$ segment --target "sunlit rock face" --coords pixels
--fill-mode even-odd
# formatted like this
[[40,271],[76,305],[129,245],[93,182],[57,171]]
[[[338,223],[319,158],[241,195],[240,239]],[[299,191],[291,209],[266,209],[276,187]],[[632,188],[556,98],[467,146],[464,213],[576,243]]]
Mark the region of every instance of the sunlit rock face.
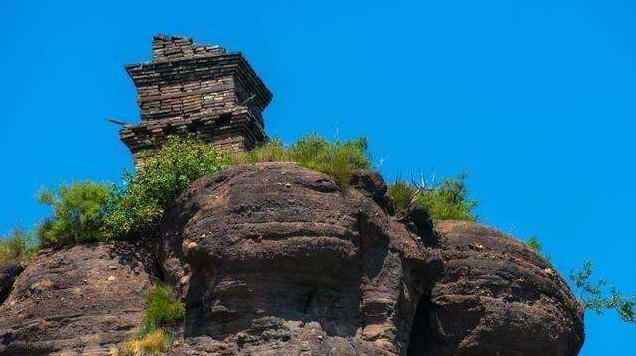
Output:
[[4,300],[0,300],[0,355],[56,354],[61,355],[104,355],[114,350],[138,331],[145,304],[144,295],[154,280],[162,280],[176,291],[186,304],[186,321],[172,331],[171,355],[576,355],[583,342],[582,312],[567,286],[552,266],[522,243],[494,229],[476,223],[457,221],[437,221],[434,228],[425,209],[416,209],[397,219],[380,175],[367,171],[356,172],[348,187],[337,186],[330,177],[289,163],[263,163],[230,168],[197,181],[167,210],[159,235],[140,243],[92,244],[44,251],[22,271],[20,266],[0,266],[0,285]]
[[478,224],[462,222],[438,222],[436,232],[391,216],[392,206],[381,179],[360,171],[349,188],[338,187],[328,176],[287,163],[262,163],[248,166],[235,167],[197,181],[183,194],[169,211],[163,225],[161,258],[165,279],[178,289],[186,302],[187,310],[183,342],[173,350],[173,354],[187,354],[360,355],[575,355],[582,344],[581,314],[566,285],[548,264],[520,243],[494,230]]
[[299,354],[306,351],[312,354],[405,354],[417,301],[432,287],[433,277],[440,272],[439,254],[422,243],[423,237],[410,232],[392,218],[363,191],[338,187],[330,177],[289,163],[264,163],[242,167],[236,167],[198,181],[178,200],[165,221],[164,238],[166,242],[163,266],[166,278],[182,288],[188,311],[185,331],[186,337],[198,337],[196,348],[204,344],[207,352],[252,353],[275,351],[284,354]]
[[145,305],[144,292],[151,286],[151,279],[146,270],[148,255],[136,246],[126,243],[118,243],[109,245],[99,244],[81,245],[43,253],[28,265],[15,281],[9,296],[0,307],[0,355],[106,355],[134,334],[142,318],[142,312]]
[[413,338],[408,354],[448,355],[576,355],[583,343],[583,318],[582,311],[566,284],[550,264],[521,242],[492,228],[476,223],[461,221],[440,221],[435,225],[441,237],[440,246],[443,256],[444,268],[429,297],[421,299],[412,332],[418,336]]

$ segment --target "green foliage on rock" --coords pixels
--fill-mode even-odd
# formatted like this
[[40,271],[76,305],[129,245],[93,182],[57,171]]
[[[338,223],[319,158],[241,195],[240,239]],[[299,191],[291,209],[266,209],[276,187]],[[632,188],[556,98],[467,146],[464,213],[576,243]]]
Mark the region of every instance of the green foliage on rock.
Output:
[[165,286],[158,284],[146,292],[146,305],[144,309],[142,322],[137,334],[124,343],[115,355],[124,356],[136,356],[159,355],[168,350],[170,339],[170,331],[177,323],[185,318],[186,309],[184,303],[177,299],[171,290]]
[[424,205],[428,210],[432,218],[436,220],[443,220],[448,219],[474,221],[478,218],[473,212],[473,210],[477,204],[476,200],[469,198],[467,188],[465,182],[467,175],[464,172],[455,178],[448,177],[443,179],[436,185],[411,183],[401,179],[397,179],[393,184],[389,186],[388,193],[393,197],[397,210],[402,213],[406,212],[415,204]]
[[29,231],[26,231],[19,227],[15,227],[8,235],[0,237],[0,263],[9,261],[21,264],[26,263],[36,256],[39,248],[33,233]]
[[542,245],[538,237],[536,236],[532,236],[526,241],[526,245],[532,249],[540,256],[548,260],[550,259],[548,255],[546,255],[543,251]]
[[528,247],[529,247],[539,254],[540,254],[542,250],[542,246],[537,236],[531,236],[526,243]]
[[343,185],[348,183],[354,170],[370,167],[370,159],[366,151],[366,139],[357,139],[331,142],[316,135],[309,135],[289,146],[284,146],[280,140],[274,140],[254,150],[230,155],[216,151],[212,143],[206,143],[194,137],[171,137],[158,149],[147,154],[142,165],[136,173],[124,172],[124,185],[112,186],[87,181],[65,185],[56,190],[43,190],[39,200],[54,207],[54,216],[45,220],[40,226],[39,235],[42,241],[50,245],[59,246],[84,242],[142,237],[155,231],[161,218],[169,204],[198,178],[217,172],[229,164],[241,164],[271,161],[293,161],[304,167],[326,173]]
[[636,296],[626,297],[615,288],[611,288],[607,289],[607,283],[604,279],[600,279],[594,282],[590,279],[593,273],[591,261],[585,261],[580,270],[572,270],[569,276],[574,285],[575,290],[578,292],[579,301],[584,308],[595,312],[600,315],[606,310],[615,310],[623,321],[631,323],[636,323],[636,316],[635,312],[636,302]]
[[106,234],[114,238],[128,237],[150,231],[155,228],[167,206],[196,179],[218,171],[224,167],[228,162],[226,155],[219,153],[211,143],[206,143],[193,137],[180,138],[171,136],[159,149],[151,153],[144,159],[142,167],[136,173],[124,172],[124,185],[118,188],[108,203],[107,213],[105,219]]
[[137,336],[142,336],[160,329],[163,327],[171,327],[181,320],[185,317],[185,305],[175,297],[171,290],[162,285],[156,285],[147,292],[146,297],[146,305],[143,317],[142,326]]
[[[354,171],[360,169],[368,169],[371,165],[371,160],[367,152],[367,143],[364,138],[330,141],[313,133],[288,146],[275,139],[251,151],[228,154],[218,152],[212,143],[206,143],[194,137],[171,137],[158,149],[147,154],[136,173],[124,172],[124,184],[117,187],[88,181],[64,185],[55,190],[42,190],[39,200],[53,207],[54,215],[42,222],[38,234],[45,244],[59,246],[84,242],[144,237],[155,232],[167,206],[198,178],[214,173],[231,164],[244,164],[274,161],[295,161],[301,166],[331,175],[341,186],[348,184]],[[423,187],[398,180],[388,190],[396,201],[398,210],[406,210],[410,204],[424,204],[434,219],[476,220],[472,210],[477,202],[468,198],[464,174],[456,178],[446,178],[433,187]]]
[[371,161],[367,151],[367,140],[363,138],[330,141],[315,134],[310,134],[300,139],[295,143],[285,147],[280,140],[275,139],[250,151],[238,153],[231,156],[232,164],[244,164],[261,162],[284,161],[296,162],[301,166],[330,175],[341,185],[348,184],[353,172],[358,169],[366,169],[370,167]]
[[169,349],[169,336],[162,330],[160,329],[153,332],[151,332],[141,337],[134,337],[127,341],[119,351],[114,354],[116,356],[151,356],[164,354]]
[[78,243],[102,240],[106,238],[103,227],[106,204],[112,194],[112,187],[105,184],[88,181],[84,181],[63,185],[53,190],[43,189],[40,193],[38,199],[41,203],[48,205],[53,209],[53,216],[46,218],[40,225],[38,229],[38,235],[41,241],[47,245],[60,246]]

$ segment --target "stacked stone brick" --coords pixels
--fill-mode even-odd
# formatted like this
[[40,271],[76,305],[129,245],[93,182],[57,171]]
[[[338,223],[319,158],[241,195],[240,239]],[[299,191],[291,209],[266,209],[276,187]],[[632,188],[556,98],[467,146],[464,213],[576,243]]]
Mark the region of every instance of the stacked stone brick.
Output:
[[141,112],[141,122],[137,125],[125,125],[120,132],[120,138],[129,147],[138,165],[148,150],[159,147],[168,136],[193,134],[208,142],[213,142],[217,148],[234,151],[248,150],[257,144],[267,141],[262,116],[262,112],[273,96],[240,52],[227,52],[223,47],[195,44],[189,37],[154,35],[152,47],[153,51],[152,61],[125,66],[139,93],[137,99]]

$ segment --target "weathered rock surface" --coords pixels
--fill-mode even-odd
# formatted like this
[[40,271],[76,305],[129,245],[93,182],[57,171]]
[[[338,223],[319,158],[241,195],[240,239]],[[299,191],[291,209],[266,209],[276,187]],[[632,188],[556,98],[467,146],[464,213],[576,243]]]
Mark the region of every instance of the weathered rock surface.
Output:
[[379,172],[367,170],[358,170],[353,173],[350,183],[352,187],[374,201],[390,215],[395,214],[395,208],[393,200],[387,193],[388,191],[388,187]]
[[16,280],[10,295],[0,307],[0,355],[62,354],[67,355],[107,354],[110,349],[128,338],[139,324],[144,303],[143,293],[149,286],[150,280],[133,246],[128,244],[118,244],[110,246],[96,244],[76,246],[58,251],[44,253],[28,265]]
[[538,256],[524,244],[496,230],[479,224],[462,221],[440,221],[435,225],[442,237],[441,246],[444,259],[444,271],[432,291],[430,299],[421,301],[414,328],[422,336],[413,340],[410,350],[426,350],[426,355],[576,355],[583,342],[583,320],[578,304],[563,280],[546,260]]
[[357,190],[340,189],[328,175],[308,170],[291,163],[264,163],[251,166],[235,167],[195,182],[170,211],[164,230],[165,248],[165,276],[174,283],[181,285],[188,311],[185,329],[186,336],[207,337],[208,348],[213,346],[231,353],[256,353],[289,354],[304,351],[314,354],[388,354],[405,352],[416,302],[432,282],[440,267],[437,253],[419,243],[420,237],[409,233],[402,225],[390,219],[376,203]]
[[[494,230],[478,224],[461,222],[439,222],[439,234],[427,228],[411,229],[386,214],[387,209],[376,204],[383,201],[382,181],[370,175],[358,174],[351,190],[342,190],[327,176],[287,163],[267,163],[244,167],[235,167],[195,182],[170,211],[164,226],[163,268],[166,278],[179,288],[187,304],[188,314],[185,326],[186,342],[174,349],[172,354],[360,355],[575,355],[582,342],[581,314],[566,285],[547,263],[522,244]],[[440,266],[440,253],[445,267]]]
[[[491,228],[476,223],[440,220],[433,231],[427,211],[414,211],[399,220],[392,216],[392,202],[386,195],[386,186],[379,175],[364,171],[356,172],[349,188],[340,188],[330,177],[289,163],[263,163],[248,166],[234,167],[196,181],[167,212],[154,250],[160,270],[150,273],[165,280],[184,300],[187,310],[185,323],[176,332],[171,355],[573,355],[577,354],[583,340],[582,313],[565,283],[549,264],[522,243]],[[143,249],[121,242],[115,245],[85,245],[43,253],[16,278],[8,298],[0,305],[0,355],[61,354],[104,354],[127,339],[139,324],[144,303],[143,293],[150,285],[150,275],[143,269],[155,264]]]

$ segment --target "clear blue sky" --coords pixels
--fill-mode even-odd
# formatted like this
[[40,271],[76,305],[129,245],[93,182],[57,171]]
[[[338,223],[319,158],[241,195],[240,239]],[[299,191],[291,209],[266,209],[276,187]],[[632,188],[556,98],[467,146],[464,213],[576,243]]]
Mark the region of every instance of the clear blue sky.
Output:
[[[0,2],[0,69],[0,145],[2,173],[0,177],[0,233],[8,232],[15,223],[31,228],[47,211],[34,201],[38,188],[78,179],[119,181],[122,169],[132,167],[129,153],[119,141],[116,127],[103,121],[108,117],[138,120],[134,88],[122,66],[149,59],[152,33],[187,34],[201,42],[220,43],[230,50],[242,50],[276,96],[265,114],[267,132],[289,143],[311,130],[330,137],[367,136],[373,155],[386,177],[407,176],[413,171],[442,176],[468,170],[472,195],[480,201],[478,212],[482,221],[524,238],[537,233],[559,271],[566,272],[586,259],[594,260],[597,272],[628,293],[636,293],[634,266],[636,258],[635,220],[636,88],[636,4],[630,1],[382,1],[297,1],[76,1],[24,1],[4,0]],[[586,315],[587,338],[582,355],[636,355],[636,326],[623,324],[613,315]]]

